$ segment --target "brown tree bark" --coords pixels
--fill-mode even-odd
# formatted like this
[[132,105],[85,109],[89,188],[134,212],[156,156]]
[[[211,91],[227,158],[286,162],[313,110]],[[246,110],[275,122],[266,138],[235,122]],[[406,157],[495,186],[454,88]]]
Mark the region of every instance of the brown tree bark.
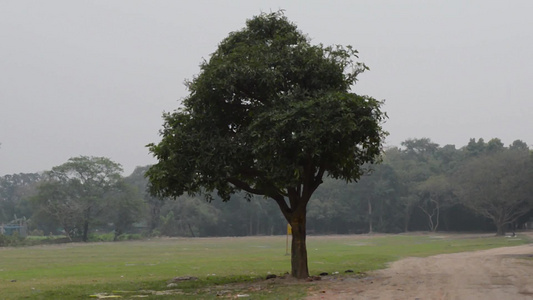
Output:
[[505,229],[505,225],[502,225],[498,224],[497,227],[497,234],[495,235],[500,236],[504,236],[506,232]]
[[504,218],[500,216],[499,218],[493,218],[493,220],[497,228],[497,232],[496,235],[499,236],[504,236],[506,233],[506,227],[507,223],[504,221],[503,220]]
[[309,277],[308,263],[307,257],[306,238],[306,213],[305,209],[303,210],[299,210],[294,212],[291,219],[290,224],[292,228],[291,258],[291,275],[296,278],[300,279],[304,279]]
[[287,222],[291,225],[292,229],[291,256],[291,275],[298,279],[305,279],[309,277],[306,242],[306,209],[311,196],[316,189],[322,182],[322,178],[326,168],[321,168],[318,170],[313,169],[310,164],[304,173],[303,179],[303,183],[292,188],[288,188],[286,192],[281,191],[274,186],[266,182],[262,189],[253,188],[236,178],[229,178],[228,181],[237,187],[254,194],[267,196],[275,200]]

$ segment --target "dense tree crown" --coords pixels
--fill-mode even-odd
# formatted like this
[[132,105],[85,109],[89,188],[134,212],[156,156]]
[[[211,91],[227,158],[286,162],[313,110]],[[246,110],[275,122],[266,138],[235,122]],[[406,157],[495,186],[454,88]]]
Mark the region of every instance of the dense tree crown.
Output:
[[490,141],[487,145],[488,152],[472,159],[457,169],[452,180],[455,184],[455,193],[463,204],[484,216],[491,219],[497,227],[498,235],[504,235],[506,226],[513,223],[532,209],[533,199],[533,170],[531,154],[522,148],[511,147],[506,149],[498,144],[497,148],[491,147]]
[[45,179],[38,187],[38,192],[35,197],[35,201],[43,211],[57,220],[61,225],[69,238],[80,234],[84,242],[88,240],[89,228],[94,218],[105,209],[105,195],[117,187],[122,178],[120,174],[122,167],[118,164],[104,157],[93,157],[82,156],[72,158],[67,162],[43,174]]
[[[381,127],[385,115],[380,109],[382,103],[368,96],[361,96],[349,91],[356,81],[356,76],[367,68],[363,64],[354,62],[358,53],[350,47],[315,45],[279,12],[257,16],[247,21],[245,29],[228,34],[207,62],[202,63],[200,74],[188,83],[189,95],[183,102],[183,108],[164,116],[165,121],[160,144],[150,144],[150,150],[159,161],[147,171],[154,192],[161,196],[179,196],[186,192],[215,191],[226,201],[232,193],[242,190],[250,194],[262,195],[274,199],[287,220],[293,227],[294,236],[303,237],[299,244],[305,244],[305,214],[307,203],[325,175],[350,181],[358,179],[366,170],[363,166],[378,159],[385,134]],[[293,266],[293,275],[298,277],[307,276],[307,265]],[[295,268],[304,270],[296,276]],[[303,250],[299,255],[306,256]]]
[[237,189],[243,189],[251,193],[278,196],[288,193],[287,187],[295,187],[307,180],[316,186],[325,172],[336,178],[355,180],[364,172],[359,166],[366,162],[373,162],[379,153],[383,135],[380,124],[385,115],[380,111],[380,102],[368,97],[346,92],[356,79],[356,75],[364,70],[365,66],[352,62],[357,52],[351,48],[314,46],[309,43],[308,39],[279,13],[261,15],[248,21],[245,29],[230,34],[219,46],[208,62],[201,64],[201,73],[188,84],[190,95],[183,102],[185,108],[164,116],[165,120],[162,142],[149,148],[160,161],[148,171],[155,192],[163,196],[178,196],[185,192],[199,191],[201,187],[218,192],[225,200]]

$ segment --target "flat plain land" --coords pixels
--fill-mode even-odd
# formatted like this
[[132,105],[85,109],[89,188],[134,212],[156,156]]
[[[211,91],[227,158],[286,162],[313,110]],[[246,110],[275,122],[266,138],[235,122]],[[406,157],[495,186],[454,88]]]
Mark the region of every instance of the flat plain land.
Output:
[[[307,300],[348,299],[434,299],[447,300],[458,299],[481,300],[526,300],[533,299],[533,244],[524,245],[437,255],[426,257],[410,257],[401,259],[392,263],[388,268],[374,271],[367,273],[365,277],[360,279],[346,278],[325,277],[310,294]],[[533,237],[533,233],[523,233],[523,238]]]
[[[255,299],[302,298],[323,288],[320,282],[304,282],[288,279],[265,280],[266,275],[273,274],[281,276],[290,270],[290,256],[286,254],[286,236],[269,236],[265,237],[188,238],[161,238],[148,240],[100,243],[77,243],[16,248],[0,248],[0,290],[2,299],[85,299],[118,296],[127,299],[141,296],[151,299],[213,299],[223,297],[231,298],[249,296]],[[312,275],[317,275],[323,272],[334,274],[336,278],[361,278],[374,270],[386,268],[390,263],[406,257],[425,257],[438,254],[480,250],[501,247],[522,245],[531,242],[524,234],[515,238],[495,237],[491,234],[438,234],[379,235],[311,236],[307,238],[309,265]],[[192,280],[172,281],[177,277],[196,277]],[[354,272],[345,274],[346,269]]]

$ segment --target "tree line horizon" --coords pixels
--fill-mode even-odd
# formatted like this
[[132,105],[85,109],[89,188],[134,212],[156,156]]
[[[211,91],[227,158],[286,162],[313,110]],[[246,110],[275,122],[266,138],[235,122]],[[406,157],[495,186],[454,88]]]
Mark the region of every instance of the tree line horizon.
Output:
[[[347,183],[343,181],[327,178],[310,201],[308,209],[308,232],[314,234],[357,234],[378,232],[393,233],[413,231],[494,231],[503,235],[506,231],[523,228],[533,217],[532,166],[532,152],[524,141],[516,140],[506,148],[497,137],[488,141],[472,139],[466,146],[456,149],[454,145],[440,146],[427,138],[405,140],[400,147],[389,147],[384,150],[382,163],[373,166],[372,176],[364,176],[357,182]],[[199,237],[216,236],[275,235],[286,233],[286,222],[273,204],[261,197],[253,197],[249,202],[243,194],[235,194],[230,202],[224,203],[215,194],[211,204],[198,196],[182,196],[175,200],[170,198],[163,199],[152,196],[148,191],[148,181],[143,175],[150,166],[139,166],[128,176],[122,178],[122,188],[103,192],[96,206],[105,213],[84,221],[81,213],[77,212],[80,220],[71,220],[73,227],[79,226],[77,238],[83,238],[83,227],[91,225],[93,230],[116,232],[117,235],[142,231],[147,236],[155,235]],[[56,234],[65,233],[65,229],[51,210],[55,207],[46,207],[47,190],[39,186],[45,179],[47,171],[38,173],[19,173],[0,177],[0,223],[8,223],[16,217],[29,219],[30,231]],[[490,191],[496,199],[476,199],[471,190],[473,183],[480,194],[481,181],[492,185],[496,182],[501,182],[502,186],[496,186],[501,191]],[[492,215],[485,209],[495,205],[506,206],[512,207],[510,215]],[[515,181],[506,182],[501,179],[510,178],[509,172],[513,174]],[[56,214],[62,210],[56,206]]]

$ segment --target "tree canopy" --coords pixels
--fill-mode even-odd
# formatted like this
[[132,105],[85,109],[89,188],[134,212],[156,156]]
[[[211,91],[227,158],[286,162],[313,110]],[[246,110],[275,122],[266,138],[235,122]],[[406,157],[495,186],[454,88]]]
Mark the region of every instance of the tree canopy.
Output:
[[[532,209],[533,205],[533,164],[532,157],[528,150],[521,147],[516,148],[512,146],[508,149],[496,145],[498,150],[481,155],[465,163],[454,173],[455,191],[463,204],[480,214],[492,220],[496,226],[498,235],[505,234],[505,226],[513,223]],[[514,146],[520,143],[515,141]]]
[[122,169],[121,165],[103,157],[93,157],[81,156],[72,158],[65,163],[56,167],[44,174],[45,180],[39,186],[35,201],[39,203],[42,209],[58,220],[69,238],[77,234],[81,235],[83,242],[88,240],[89,227],[94,217],[103,211],[104,202],[104,196],[118,185],[122,179],[121,175]]
[[158,162],[147,171],[154,194],[175,197],[187,192],[193,194],[205,191],[206,198],[212,197],[209,192],[216,191],[221,198],[227,201],[234,192],[242,191],[274,199],[293,228],[292,275],[301,278],[308,276],[305,242],[305,213],[310,197],[321,183],[325,175],[348,181],[356,180],[367,171],[365,166],[378,160],[385,134],[381,126],[386,116],[381,110],[382,102],[368,96],[361,96],[350,91],[360,73],[367,69],[365,65],[357,62],[357,51],[350,47],[314,45],[280,12],[255,16],[246,22],[246,28],[229,34],[219,45],[208,61],[202,62],[200,74],[187,83],[190,95],[183,100],[183,107],[172,113],[165,113],[161,143],[148,145]]

